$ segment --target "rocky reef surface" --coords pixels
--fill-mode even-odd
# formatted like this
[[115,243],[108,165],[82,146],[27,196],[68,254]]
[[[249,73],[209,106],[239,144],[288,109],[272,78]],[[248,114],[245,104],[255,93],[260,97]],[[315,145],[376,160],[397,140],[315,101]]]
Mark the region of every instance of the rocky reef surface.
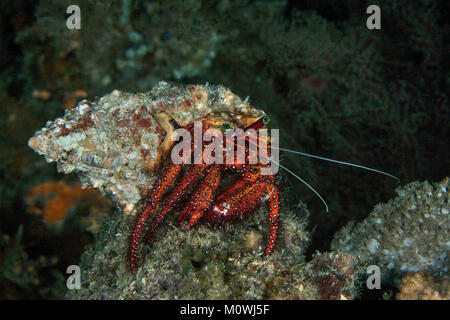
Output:
[[[349,225],[335,235],[331,252],[316,252],[308,262],[304,254],[310,240],[310,233],[307,229],[309,213],[301,202],[296,209],[283,207],[280,239],[274,252],[270,257],[260,256],[268,233],[268,226],[265,207],[261,207],[250,219],[221,229],[206,225],[202,225],[190,231],[180,230],[170,218],[156,238],[142,249],[142,264],[136,273],[126,272],[124,256],[129,229],[127,221],[130,217],[116,214],[102,228],[95,245],[83,254],[80,266],[83,271],[82,289],[67,292],[66,298],[71,299],[354,299],[361,298],[366,288],[368,265],[380,266],[382,298],[391,299],[448,299],[449,235],[449,186],[447,178],[440,183],[414,182],[397,189],[398,196],[387,203],[377,205],[369,216],[357,225]],[[395,296],[390,288],[396,288],[401,291]]]
[[287,211],[284,215],[278,250],[269,257],[262,256],[269,230],[265,207],[261,208],[249,219],[241,223],[227,226],[223,229],[203,224],[190,231],[179,230],[170,218],[159,230],[158,234],[149,245],[144,246],[141,253],[141,265],[135,274],[126,270],[125,255],[130,229],[127,221],[130,217],[118,214],[105,224],[95,245],[84,253],[81,260],[82,280],[81,290],[68,291],[66,298],[71,299],[266,299],[271,298],[316,299],[316,292],[309,266],[305,264],[303,253],[309,241],[309,232],[305,231],[308,212],[302,204],[295,210]]
[[446,275],[439,280],[434,279],[431,275],[423,272],[416,272],[418,273],[407,274],[402,280],[400,287],[400,292],[395,296],[399,300],[450,300],[450,294],[449,277]]
[[443,275],[449,272],[450,264],[450,222],[449,215],[450,209],[449,184],[448,178],[439,183],[431,184],[427,182],[414,182],[396,190],[398,196],[387,203],[377,205],[370,215],[362,222],[356,225],[350,224],[339,232],[335,237],[332,248],[338,251],[348,252],[367,264],[377,264],[385,270],[381,275],[388,277],[400,273],[426,271],[436,275]]

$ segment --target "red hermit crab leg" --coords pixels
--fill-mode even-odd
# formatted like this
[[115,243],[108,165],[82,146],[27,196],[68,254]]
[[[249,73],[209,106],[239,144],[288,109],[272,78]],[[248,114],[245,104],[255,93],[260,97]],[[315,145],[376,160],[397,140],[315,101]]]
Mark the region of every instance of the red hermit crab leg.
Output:
[[177,165],[173,164],[166,168],[156,182],[142,213],[139,216],[130,239],[130,243],[128,251],[128,257],[129,267],[131,271],[135,270],[137,266],[137,247],[140,241],[145,230],[144,229],[147,220],[152,210],[157,207],[158,204],[168,187],[175,179],[179,175],[182,165]]
[[230,187],[225,193],[227,197],[220,196],[216,201],[212,209],[208,211],[208,217],[210,221],[215,223],[220,222],[225,222],[234,219],[241,218],[245,215],[254,211],[261,202],[263,198],[266,194],[270,194],[269,203],[269,218],[271,226],[269,240],[264,254],[267,255],[272,252],[277,237],[279,204],[278,189],[273,183],[264,182],[260,180],[257,182],[247,182],[246,184],[241,181]]
[[[228,188],[226,191],[217,198],[212,208],[208,212],[207,218],[210,222],[215,223],[222,223],[238,218],[240,215],[240,209],[243,209],[241,201],[245,197],[244,193],[252,190],[248,188],[253,185],[247,181],[243,180],[239,180]],[[257,198],[259,194],[255,192],[254,199],[258,199]]]
[[189,186],[195,183],[200,175],[205,169],[207,165],[194,165],[187,170],[179,183],[174,189],[169,197],[165,201],[164,206],[161,210],[156,216],[154,220],[150,224],[149,229],[146,234],[146,238],[150,237],[154,231],[162,221],[169,211],[175,207],[187,190]]
[[221,180],[221,171],[220,166],[212,166],[202,182],[200,184],[190,200],[189,205],[184,208],[179,217],[179,221],[183,221],[186,216],[190,214],[190,219],[185,226],[188,229],[192,228],[200,219],[203,215],[205,211],[209,208],[213,201],[214,194]]
[[268,205],[269,209],[268,208],[269,212],[270,228],[271,226],[269,240],[264,254],[269,255],[272,251],[274,247],[277,237],[278,224],[279,210],[279,198],[278,191],[277,187],[273,184],[266,184],[266,189],[273,189],[269,199]]

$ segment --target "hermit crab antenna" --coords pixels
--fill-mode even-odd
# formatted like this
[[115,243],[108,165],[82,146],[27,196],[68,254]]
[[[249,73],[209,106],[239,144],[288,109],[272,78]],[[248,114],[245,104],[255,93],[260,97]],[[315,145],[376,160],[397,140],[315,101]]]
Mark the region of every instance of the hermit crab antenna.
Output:
[[341,161],[331,159],[313,155],[311,154],[301,152],[288,149],[284,148],[280,148],[273,146],[272,147],[272,148],[280,150],[309,157],[327,161],[344,165],[346,165],[363,169],[370,171],[376,172],[390,177],[400,182],[400,179],[388,173],[382,171],[367,167],[359,165]]
[[264,155],[260,154],[270,161],[274,163],[285,170],[299,180],[315,193],[324,204],[326,209],[326,212],[329,212],[328,206],[326,202],[318,192],[311,186],[305,181],[289,169],[276,161],[267,157]]

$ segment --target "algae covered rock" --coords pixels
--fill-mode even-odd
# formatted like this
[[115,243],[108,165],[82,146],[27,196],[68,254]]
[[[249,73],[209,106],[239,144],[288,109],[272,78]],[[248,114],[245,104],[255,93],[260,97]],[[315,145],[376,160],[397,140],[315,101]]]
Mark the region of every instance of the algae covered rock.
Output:
[[126,223],[131,217],[117,214],[104,224],[94,247],[84,253],[81,260],[81,289],[67,292],[66,298],[71,299],[266,299],[270,298],[295,299],[317,299],[317,291],[310,274],[311,268],[305,262],[302,253],[306,248],[310,238],[309,232],[305,231],[308,212],[302,204],[297,208],[284,210],[282,220],[287,222],[280,225],[279,243],[271,256],[262,256],[269,230],[265,205],[256,211],[252,217],[244,221],[219,228],[205,224],[200,225],[190,231],[184,231],[173,224],[173,216],[162,226],[150,245],[143,246],[141,254],[141,264],[135,273],[126,271],[125,256],[129,228]]
[[[162,226],[150,245],[143,246],[141,253],[141,264],[134,274],[126,270],[125,255],[131,217],[118,214],[110,218],[103,226],[95,245],[83,254],[81,263],[82,277],[82,289],[67,292],[66,298],[71,299],[302,299],[353,299],[361,297],[367,278],[367,266],[375,264],[380,267],[383,280],[408,291],[425,297],[445,297],[447,288],[445,275],[448,271],[449,231],[449,211],[448,178],[439,183],[414,182],[398,189],[398,196],[387,203],[377,205],[369,217],[357,225],[351,224],[337,233],[332,244],[332,251],[315,253],[311,261],[306,261],[305,253],[310,241],[310,233],[306,231],[308,212],[303,204],[292,207],[284,206],[281,219],[279,243],[271,256],[261,256],[268,233],[269,226],[266,216],[266,208],[262,206],[247,220],[219,228],[204,223],[189,231],[179,229],[175,222],[175,214]],[[412,275],[416,272],[423,274],[424,289],[411,288],[417,281]],[[402,297],[412,296],[405,293]]]
[[323,253],[316,253],[313,258],[309,263],[312,271],[310,275],[314,284],[316,285],[319,299],[324,300],[348,300],[357,298],[360,294],[360,287],[358,281],[365,271],[358,265],[358,260],[349,253],[337,252],[327,252]]
[[397,189],[398,196],[387,203],[377,205],[369,216],[363,221],[355,225],[348,225],[337,233],[332,244],[332,248],[338,251],[349,252],[364,264],[377,264],[381,269],[381,273],[383,278],[402,273],[424,271],[437,275],[448,273],[450,265],[449,257],[450,247],[450,224],[449,215],[450,209],[449,182],[447,178],[438,183],[414,182]]
[[450,300],[450,294],[449,277],[445,275],[441,281],[437,280],[430,276],[430,275],[423,272],[417,272],[415,273],[409,274],[404,277],[400,286],[400,291],[396,297],[399,300]]

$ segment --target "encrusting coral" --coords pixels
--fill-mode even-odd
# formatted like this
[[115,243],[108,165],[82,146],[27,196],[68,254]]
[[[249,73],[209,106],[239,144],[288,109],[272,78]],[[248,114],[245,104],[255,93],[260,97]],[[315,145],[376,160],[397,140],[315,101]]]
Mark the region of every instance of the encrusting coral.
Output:
[[396,295],[396,299],[401,300],[450,300],[450,291],[449,280],[448,276],[444,276],[444,277],[441,281],[437,281],[427,274],[422,272],[418,272],[409,274],[404,277],[400,286],[400,292]]
[[268,234],[264,205],[243,223],[234,224],[219,228],[203,224],[189,232],[175,227],[173,217],[168,218],[169,224],[161,228],[150,246],[143,246],[141,254],[142,266],[134,273],[127,272],[124,262],[124,255],[127,236],[129,229],[126,222],[130,217],[116,214],[102,227],[95,246],[83,254],[80,266],[83,272],[81,289],[67,292],[66,298],[71,299],[275,299],[318,299],[316,286],[312,281],[311,266],[305,263],[303,253],[309,243],[310,235],[305,229],[307,222],[308,212],[302,204],[297,210],[284,210],[283,220],[297,222],[280,225],[280,239],[279,248],[270,256],[261,256],[265,246],[265,240],[261,241],[259,245],[248,239],[250,232],[252,237],[263,238]]
[[450,265],[449,261],[450,243],[450,223],[449,216],[450,210],[449,179],[447,178],[440,182],[431,184],[427,182],[414,182],[397,189],[397,197],[384,204],[378,204],[369,216],[363,221],[355,226],[350,224],[336,234],[331,247],[337,251],[348,252],[365,265],[376,264],[380,266],[382,277],[386,279],[397,274],[409,272],[427,271],[436,275],[448,273]]
[[359,293],[359,289],[356,283],[360,269],[356,264],[356,260],[351,254],[345,253],[326,252],[316,254],[310,264],[313,268],[312,279],[317,288],[318,298],[322,300],[349,300],[358,297]]

